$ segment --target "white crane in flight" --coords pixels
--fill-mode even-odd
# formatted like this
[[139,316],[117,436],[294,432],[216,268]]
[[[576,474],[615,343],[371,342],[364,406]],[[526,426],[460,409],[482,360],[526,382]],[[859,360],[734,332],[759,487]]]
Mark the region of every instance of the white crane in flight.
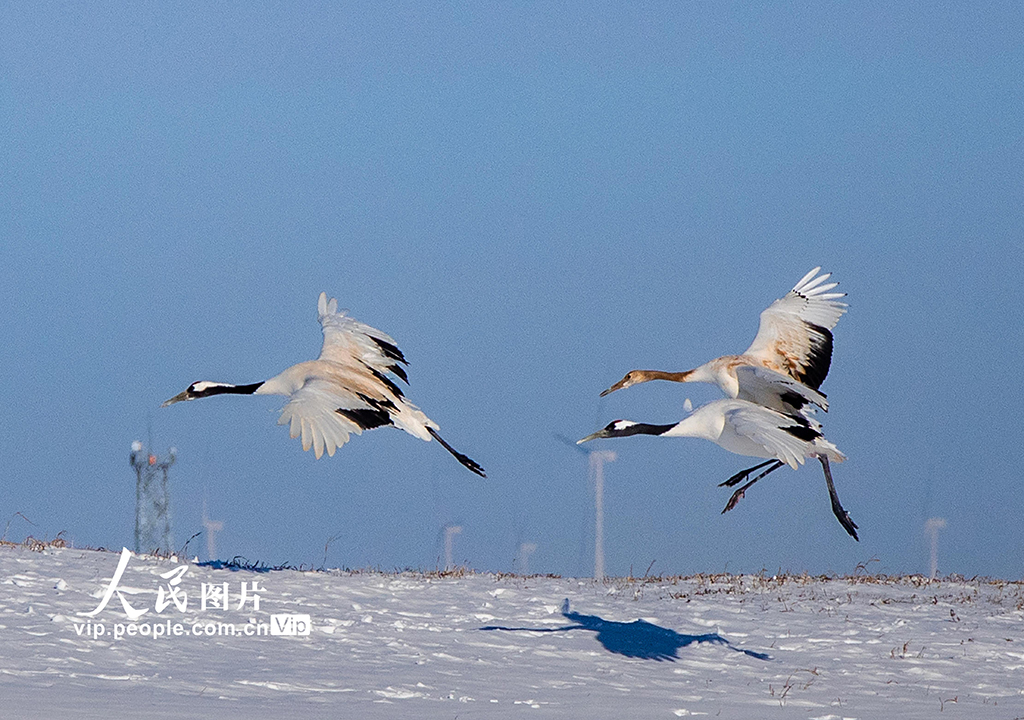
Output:
[[826,398],[818,389],[829,372],[833,343],[832,330],[848,306],[839,300],[845,293],[828,292],[839,284],[826,282],[831,274],[818,275],[819,266],[808,273],[783,297],[775,301],[761,313],[759,329],[750,347],[743,354],[722,356],[689,371],[669,372],[650,370],[633,370],[600,394],[604,396],[616,390],[652,380],[665,380],[677,382],[706,382],[716,384],[731,398],[746,400],[783,413],[803,413],[809,404],[828,410]]
[[282,395],[288,398],[277,424],[289,424],[291,438],[301,437],[304,451],[312,447],[318,460],[325,451],[332,457],[337,448],[349,440],[350,434],[385,426],[395,426],[424,441],[436,440],[464,466],[484,478],[484,470],[470,458],[451,447],[438,433],[438,426],[406,398],[390,374],[408,383],[407,375],[402,365],[409,364],[390,336],[337,311],[337,300],[320,293],[317,313],[325,336],[319,359],[298,363],[265,381],[242,385],[205,381],[193,382],[187,389],[163,403],[162,407],[185,401],[221,394]]
[[665,437],[691,437],[709,440],[737,455],[768,458],[765,462],[736,474],[720,485],[731,487],[746,479],[751,473],[767,466],[765,470],[735,491],[722,513],[733,508],[751,486],[766,475],[787,464],[796,470],[808,458],[817,458],[823,467],[833,512],[845,530],[857,541],[856,525],[841,505],[832,480],[829,461],[842,462],[846,458],[835,446],[822,436],[820,423],[801,414],[786,414],[740,399],[721,399],[702,406],[677,423],[659,425],[623,420],[614,421],[601,430],[582,439],[578,443],[600,438],[624,437],[641,434]]

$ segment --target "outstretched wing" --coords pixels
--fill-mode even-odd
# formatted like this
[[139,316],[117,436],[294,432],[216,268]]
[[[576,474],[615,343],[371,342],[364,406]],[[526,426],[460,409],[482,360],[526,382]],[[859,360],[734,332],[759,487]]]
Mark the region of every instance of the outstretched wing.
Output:
[[827,412],[828,406],[826,397],[822,393],[795,380],[791,377],[762,366],[740,365],[735,370],[739,385],[738,398],[787,414],[799,413],[806,414],[815,410],[815,406]]
[[764,448],[795,469],[804,462],[806,453],[806,444],[821,437],[819,422],[801,417],[790,416],[752,404],[742,404],[725,411],[726,420],[738,435],[745,437]]
[[331,378],[315,378],[307,380],[300,388],[290,395],[289,400],[282,409],[278,424],[289,425],[291,438],[301,437],[304,451],[313,448],[318,459],[326,452],[333,457],[335,450],[348,441],[351,434],[360,434],[365,430],[392,425],[424,440],[430,440],[430,428],[437,429],[436,424],[402,396],[395,396],[374,385],[370,377],[360,378],[352,374],[345,386]]
[[[391,383],[383,374],[390,372],[408,383],[406,371],[402,366],[408,364],[395,342],[389,335],[346,315],[344,311],[338,312],[336,299],[332,298],[328,301],[326,293],[321,293],[318,302],[319,320],[323,328],[324,341],[319,358],[350,367],[354,361],[363,364],[379,375],[382,382]],[[401,395],[396,386],[396,394]]]
[[385,413],[383,422],[375,424],[359,422],[359,416],[345,414],[338,409],[369,411],[374,409],[368,402],[351,393],[339,391],[337,384],[324,380],[314,379],[307,382],[293,394],[282,409],[278,424],[290,426],[290,437],[295,438],[301,437],[303,449],[307,451],[312,447],[318,460],[325,451],[332,457],[335,450],[345,444],[352,433],[359,434],[364,430],[390,423]]
[[846,294],[830,292],[838,283],[826,283],[831,273],[818,276],[819,266],[802,278],[784,297],[777,300],[761,313],[759,329],[751,345],[744,354],[755,358],[768,367],[791,377],[816,391],[828,374],[832,351],[832,329],[846,310],[847,304],[838,300]]
[[323,327],[324,341],[315,374],[307,372],[305,362],[290,368],[304,378],[296,390],[288,389],[281,393],[290,396],[277,423],[289,425],[291,438],[301,437],[304,450],[314,449],[317,459],[325,452],[331,455],[348,440],[351,434],[391,424],[427,441],[431,439],[429,428],[437,428],[418,408],[407,401],[389,372],[408,382],[403,366],[407,362],[389,335],[337,311],[337,301],[321,293],[318,303],[319,319]]

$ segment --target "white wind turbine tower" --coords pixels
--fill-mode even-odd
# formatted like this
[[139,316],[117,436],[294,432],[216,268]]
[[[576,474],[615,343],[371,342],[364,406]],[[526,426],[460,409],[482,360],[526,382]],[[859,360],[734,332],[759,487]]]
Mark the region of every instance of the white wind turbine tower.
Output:
[[604,534],[603,530],[604,522],[604,463],[614,461],[617,457],[615,452],[610,450],[598,450],[590,452],[590,468],[591,474],[594,479],[595,491],[595,550],[594,573],[595,580],[604,580]]
[[206,541],[208,556],[208,560],[213,561],[216,557],[215,533],[224,529],[223,521],[217,521],[209,519],[207,508],[207,500],[204,494],[203,505],[202,522],[206,531]]
[[930,566],[929,579],[934,580],[937,575],[937,571],[938,567],[937,562],[938,534],[939,530],[945,528],[946,524],[945,518],[930,518],[925,523],[925,534],[930,537]]
[[454,536],[462,532],[462,526],[456,525],[445,525],[444,530],[445,570],[452,570],[454,566],[453,559],[453,542]]
[[530,542],[521,542],[519,548],[518,559],[519,573],[522,575],[529,575],[529,558],[537,549],[537,544]]
[[557,439],[575,448],[589,457],[589,467],[590,477],[594,483],[595,495],[595,535],[594,558],[594,580],[603,580],[604,576],[604,463],[613,462],[617,457],[615,452],[610,450],[598,450],[588,451],[562,435],[556,434]]

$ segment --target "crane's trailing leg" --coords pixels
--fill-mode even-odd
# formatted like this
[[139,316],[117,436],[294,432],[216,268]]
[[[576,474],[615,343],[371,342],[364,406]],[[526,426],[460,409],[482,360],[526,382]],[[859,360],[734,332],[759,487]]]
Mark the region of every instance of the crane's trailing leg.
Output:
[[746,479],[751,473],[774,462],[778,462],[775,460],[769,460],[755,466],[739,472],[725,481],[719,484],[719,487],[723,487],[727,486],[731,487]]
[[746,490],[763,477],[784,465],[781,461],[774,460],[767,463],[763,463],[744,472],[748,474],[752,471],[771,463],[771,465],[768,469],[758,475],[735,491],[722,512],[722,514],[732,509],[744,496]]
[[436,440],[464,466],[471,471],[482,477],[486,477],[484,470],[477,463],[467,456],[457,451],[444,440],[440,436],[433,428],[428,426],[427,429],[431,436]]
[[824,456],[817,456],[823,468],[830,497],[832,509],[834,514],[842,526],[855,540],[859,541],[856,530],[858,527],[852,520],[841,504],[834,486],[830,471],[829,460]]

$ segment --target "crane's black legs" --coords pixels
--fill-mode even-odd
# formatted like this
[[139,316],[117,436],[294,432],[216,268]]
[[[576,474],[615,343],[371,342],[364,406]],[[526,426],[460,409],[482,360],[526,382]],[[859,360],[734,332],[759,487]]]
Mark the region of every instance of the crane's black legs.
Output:
[[773,459],[764,462],[755,466],[739,472],[720,484],[719,487],[729,486],[730,487],[735,485],[749,476],[752,472],[778,461]]
[[477,463],[467,456],[457,451],[444,440],[440,436],[434,429],[428,426],[427,429],[431,436],[436,440],[464,466],[471,471],[482,477],[486,477],[484,470]]
[[832,508],[834,514],[842,526],[855,540],[859,540],[856,530],[858,527],[851,519],[841,504],[835,489],[831,475],[829,463],[827,458],[823,456],[817,456],[823,468],[828,489]]
[[746,478],[752,472],[768,465],[770,467],[736,490],[730,498],[722,512],[723,514],[733,508],[744,496],[746,490],[759,480],[767,475],[783,466],[783,462],[776,460],[771,460],[736,474],[724,482],[719,486],[731,486]]
[[[768,466],[764,471],[737,489],[730,498],[722,512],[723,514],[734,508],[739,501],[743,498],[746,490],[763,477],[783,466],[783,462],[776,460],[769,460],[738,473],[718,485],[722,487],[732,487],[746,479],[754,472]],[[840,523],[850,536],[859,541],[859,538],[856,531],[858,527],[852,520],[841,504],[834,486],[827,457],[823,456],[817,456],[823,468],[828,489],[833,513]]]

